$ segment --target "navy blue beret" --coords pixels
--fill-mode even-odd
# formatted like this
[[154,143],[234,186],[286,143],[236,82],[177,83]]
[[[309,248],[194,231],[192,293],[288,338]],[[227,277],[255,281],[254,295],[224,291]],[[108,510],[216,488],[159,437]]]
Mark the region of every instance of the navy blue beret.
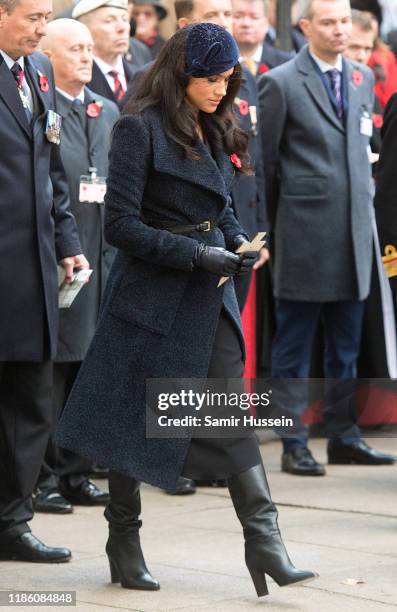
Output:
[[211,76],[225,72],[233,67],[238,63],[239,57],[239,49],[233,37],[222,27],[212,23],[200,23],[192,26],[188,35],[186,45],[186,74],[195,77],[206,77]]

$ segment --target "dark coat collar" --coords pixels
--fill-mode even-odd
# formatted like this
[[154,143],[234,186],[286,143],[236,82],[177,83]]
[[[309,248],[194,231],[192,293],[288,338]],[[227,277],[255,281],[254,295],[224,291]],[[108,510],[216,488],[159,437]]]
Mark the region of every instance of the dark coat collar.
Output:
[[159,113],[152,110],[150,114],[152,127],[154,166],[157,171],[169,174],[199,185],[220,195],[227,201],[234,175],[234,168],[228,155],[221,151],[215,151],[213,157],[207,147],[200,141],[196,147],[201,160],[187,159],[181,147],[170,139],[165,133]]
[[[0,80],[3,84],[0,88],[0,95],[13,114],[26,135],[30,138],[32,137],[32,131],[30,127],[18,93],[14,79],[3,58],[0,53]],[[34,56],[25,57],[25,70],[30,78],[30,83],[34,88],[35,93],[40,106],[40,114],[47,111],[51,106],[51,94],[41,92],[40,87],[40,74],[50,77],[41,64],[38,54]]]
[[[109,85],[108,81],[96,62],[94,59],[93,65],[92,76],[92,80],[87,86],[95,92],[116,103],[119,104],[116,99],[113,91]],[[136,66],[133,66],[129,63],[123,57],[123,65],[128,87],[129,82],[133,76],[138,70]]]

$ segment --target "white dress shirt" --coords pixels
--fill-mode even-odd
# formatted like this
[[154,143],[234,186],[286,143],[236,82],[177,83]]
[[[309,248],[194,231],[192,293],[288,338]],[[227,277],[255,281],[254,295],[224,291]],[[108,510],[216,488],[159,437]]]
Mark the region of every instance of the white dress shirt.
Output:
[[112,91],[116,88],[114,87],[115,83],[114,78],[108,73],[111,71],[117,70],[119,80],[124,90],[128,89],[127,88],[127,82],[126,78],[122,59],[122,55],[119,55],[116,64],[113,66],[107,63],[94,55],[94,59],[99,68],[104,75]]
[[34,105],[33,102],[33,97],[25,75],[25,58],[22,56],[16,60],[15,60],[2,50],[0,48],[0,52],[4,60],[10,71],[16,62],[18,63],[21,68],[24,72],[24,75],[22,83],[22,88],[24,93],[27,97],[29,102],[29,108],[32,113]]

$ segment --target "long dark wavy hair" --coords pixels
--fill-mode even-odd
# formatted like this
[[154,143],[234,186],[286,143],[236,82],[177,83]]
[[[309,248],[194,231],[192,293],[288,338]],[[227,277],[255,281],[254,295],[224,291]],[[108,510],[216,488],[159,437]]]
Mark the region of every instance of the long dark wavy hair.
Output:
[[178,30],[165,44],[153,66],[139,78],[137,90],[125,106],[123,114],[132,114],[139,113],[149,108],[158,108],[162,116],[166,134],[184,149],[186,156],[192,159],[199,159],[199,154],[196,147],[199,138],[196,129],[198,121],[206,139],[212,148],[224,150],[228,154],[236,153],[242,162],[241,173],[252,174],[248,150],[248,134],[238,127],[233,107],[234,100],[240,89],[242,71],[240,64],[236,65],[228,84],[227,92],[214,113],[205,113],[200,110],[198,116],[186,101],[186,91],[190,77],[185,73],[186,43],[189,32],[193,26],[191,25]]

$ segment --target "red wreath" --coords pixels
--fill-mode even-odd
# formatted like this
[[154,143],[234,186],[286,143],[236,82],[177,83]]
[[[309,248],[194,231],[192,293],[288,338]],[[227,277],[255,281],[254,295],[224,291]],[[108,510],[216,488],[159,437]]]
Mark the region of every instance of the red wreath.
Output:
[[270,70],[269,66],[267,64],[263,63],[261,63],[260,65],[259,63],[258,72],[260,74],[264,74]]
[[87,105],[86,112],[86,114],[91,118],[97,118],[100,114],[102,110],[102,103],[101,103],[94,101]]
[[242,116],[246,116],[249,112],[249,105],[247,100],[240,100],[239,107],[239,111]]
[[352,80],[355,86],[360,87],[363,81],[363,75],[361,71],[359,70],[354,70],[352,74]]
[[230,159],[233,165],[235,165],[239,170],[242,166],[242,164],[241,160],[236,153],[233,153],[230,155]]
[[377,113],[373,113],[372,118],[374,127],[378,129],[382,128],[383,124],[383,119],[382,115]]
[[39,80],[40,90],[45,93],[49,91],[49,81],[47,76],[43,75],[39,75]]

